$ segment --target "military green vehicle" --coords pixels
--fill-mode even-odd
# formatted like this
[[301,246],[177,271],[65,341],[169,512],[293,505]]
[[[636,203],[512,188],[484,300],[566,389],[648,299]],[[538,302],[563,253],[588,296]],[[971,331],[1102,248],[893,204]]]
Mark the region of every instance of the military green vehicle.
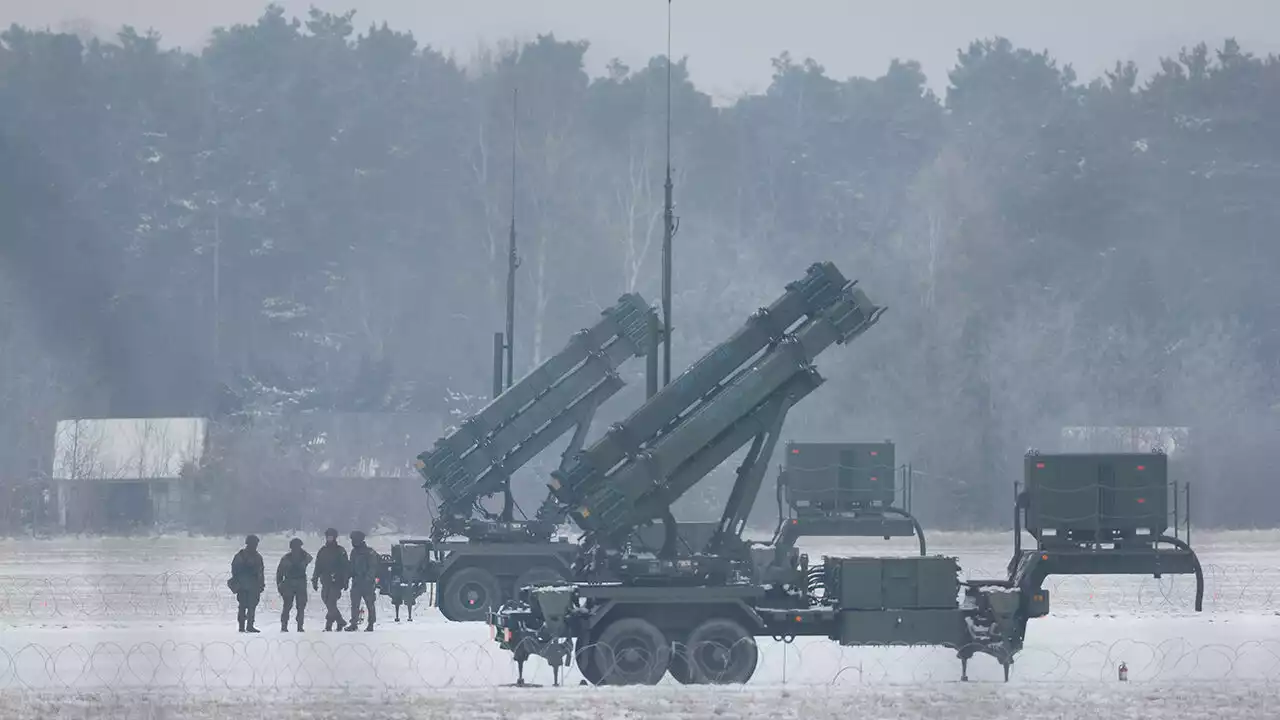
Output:
[[[1007,676],[1016,653],[1022,649],[1027,621],[1048,614],[1050,594],[1041,585],[1049,574],[1132,574],[1195,573],[1198,586],[1196,609],[1200,609],[1204,581],[1194,552],[1150,513],[1141,513],[1168,484],[1158,455],[1081,461],[1065,456],[1029,457],[1027,487],[1017,492],[1014,551],[1006,578],[961,581],[955,557],[825,557],[815,564],[792,546],[751,543],[741,536],[789,410],[824,383],[812,361],[833,345],[847,344],[873,326],[884,311],[825,262],[692,366],[551,476],[549,514],[570,517],[585,533],[572,580],[531,585],[490,615],[497,643],[514,655],[522,682],[526,660],[539,655],[551,665],[557,684],[563,668],[573,662],[586,682],[597,684],[655,684],[668,674],[681,683],[745,683],[758,664],[757,637],[823,636],[844,645],[937,645],[955,649],[966,680],[968,661],[979,652],[996,658]],[[669,508],[737,450],[749,446],[716,530],[693,553],[678,553],[681,534]],[[637,528],[661,522],[664,541],[656,553],[642,550],[632,541]],[[1077,491],[1081,498],[1061,512],[1057,497]],[[1038,540],[1035,549],[1021,549],[1021,528]]]
[[[556,532],[567,517],[550,495],[534,517],[515,518],[510,486],[511,475],[565,435],[571,435],[562,456],[562,468],[577,458],[597,409],[624,386],[616,370],[632,357],[648,359],[648,395],[657,393],[655,350],[660,341],[655,311],[637,294],[626,294],[594,326],[576,333],[565,348],[504,391],[498,381],[502,347],[495,345],[495,399],[416,459],[425,489],[439,500],[430,538],[401,540],[383,559],[378,588],[396,602],[410,605],[434,585],[434,604],[449,621],[482,621],[522,586],[573,577],[580,547]],[[783,544],[805,535],[909,535],[919,530],[913,519],[904,522],[902,510],[880,506],[884,494],[847,502],[843,496],[832,507],[801,507],[827,484],[846,482],[844,470],[827,471],[791,463],[782,473],[788,501],[800,513],[778,528]],[[813,266],[802,280],[792,284],[786,297],[761,318],[749,342],[768,342],[764,321],[789,323],[820,310],[845,280],[829,264]],[[718,522],[679,523],[671,553],[690,554],[716,530]],[[657,552],[669,539],[651,526],[637,528],[628,540],[637,547]],[[893,500],[892,466],[885,470],[880,485]],[[489,512],[481,502],[495,496],[503,497],[501,512]],[[892,463],[892,445],[874,444],[887,454],[878,461]],[[819,458],[827,446],[813,443],[810,457]],[[716,368],[704,364],[691,370],[696,377]],[[837,447],[858,448],[859,444],[842,444]]]

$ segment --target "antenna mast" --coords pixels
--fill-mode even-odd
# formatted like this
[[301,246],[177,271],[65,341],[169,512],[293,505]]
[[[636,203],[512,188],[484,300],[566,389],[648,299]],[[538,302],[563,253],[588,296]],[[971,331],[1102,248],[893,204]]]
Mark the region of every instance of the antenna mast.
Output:
[[666,158],[665,198],[664,211],[664,234],[662,250],[662,286],[663,324],[662,334],[663,356],[663,386],[669,384],[671,376],[672,302],[672,240],[676,231],[677,223],[674,216],[672,171],[671,166],[671,96],[672,74],[671,41],[671,0],[668,1],[667,46],[667,67]]
[[[502,353],[505,349],[505,388],[510,389],[513,383],[513,365],[515,286],[516,271],[520,264],[516,244],[516,172],[518,113],[518,87],[513,90],[512,111],[511,166],[511,186],[508,267],[506,293],[505,344],[501,333],[495,333],[494,364],[494,388],[493,397],[497,398],[503,391],[502,375],[503,371]],[[515,506],[510,476],[506,476],[502,484],[503,504],[500,517],[503,523],[513,523]]]
[[520,263],[517,253],[516,238],[516,165],[518,88],[513,91],[512,116],[511,177],[511,194],[508,266],[506,305],[506,321],[505,330],[506,336],[505,351],[506,355],[505,384],[506,388],[510,388],[513,381],[513,353],[514,331],[515,289],[516,270]]

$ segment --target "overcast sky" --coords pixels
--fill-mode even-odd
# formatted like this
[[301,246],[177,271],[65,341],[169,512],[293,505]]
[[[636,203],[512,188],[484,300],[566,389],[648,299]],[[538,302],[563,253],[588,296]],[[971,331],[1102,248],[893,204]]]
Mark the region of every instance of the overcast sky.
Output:
[[[920,60],[936,88],[945,87],[945,74],[959,49],[975,38],[1004,35],[1023,47],[1049,50],[1063,62],[1071,62],[1082,77],[1093,77],[1120,59],[1133,59],[1149,70],[1158,57],[1203,40],[1215,46],[1231,35],[1256,54],[1280,52],[1280,0],[1058,0],[674,0],[673,55],[688,55],[694,81],[721,100],[768,86],[771,58],[788,49],[797,60],[813,56],[834,76],[879,75],[894,57]],[[552,32],[561,39],[591,39],[590,69],[595,74],[614,56],[636,66],[665,50],[666,2],[658,0],[280,0],[289,14],[304,15],[310,4],[336,13],[355,8],[358,30],[384,20],[397,29],[409,29],[421,41],[466,59],[481,42]],[[170,43],[197,49],[213,27],[251,21],[267,6],[265,0],[0,0],[0,23],[62,29],[71,21],[108,34],[123,23],[158,30]]]

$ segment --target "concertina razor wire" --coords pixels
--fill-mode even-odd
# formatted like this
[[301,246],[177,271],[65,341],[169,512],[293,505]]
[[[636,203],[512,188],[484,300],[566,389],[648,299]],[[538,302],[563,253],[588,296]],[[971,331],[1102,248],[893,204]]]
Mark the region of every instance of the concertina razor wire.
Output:
[[[0,576],[0,619],[39,619],[70,618],[122,620],[202,616],[221,617],[234,616],[237,602],[226,586],[226,574],[195,571],[150,574],[55,577]],[[1193,606],[1195,583],[1189,576],[1166,575],[1158,579],[1150,576],[1052,576],[1043,583],[1051,595],[1054,613],[1068,611],[1120,613],[1148,610],[1188,610]],[[1251,612],[1280,610],[1280,568],[1241,564],[1205,564],[1204,569],[1206,585],[1205,612]],[[283,600],[270,587],[262,594],[257,617],[262,618],[280,611]],[[963,566],[965,576],[975,578],[1003,576],[1005,568]],[[428,594],[418,599],[414,616],[421,621],[426,613],[434,613]],[[324,617],[318,593],[309,591],[308,615]],[[390,600],[379,595],[379,617],[390,620]]]
[[[180,642],[29,644],[0,647],[0,693],[127,692],[177,691],[182,692],[331,690],[400,691],[452,688],[490,688],[512,684],[516,671],[510,654],[489,643],[469,642],[454,644],[255,638],[234,641]],[[1191,683],[1229,680],[1271,684],[1280,682],[1280,638],[1255,640],[1234,645],[1194,643],[1185,637],[1161,640],[1123,639],[1060,647],[1028,646],[1015,659],[1013,680],[1018,683],[1082,683],[1116,682],[1123,663],[1127,683]],[[955,649],[935,646],[879,646],[843,647],[822,638],[809,642],[756,641],[759,662],[748,686],[914,685],[955,682],[960,671]],[[1001,682],[998,663],[971,662],[970,673],[973,682]],[[551,686],[551,671],[542,663],[530,663],[525,675],[532,684]],[[561,681],[569,687],[586,683],[572,661]],[[576,649],[578,653],[597,652],[596,658],[614,655],[599,645]],[[638,661],[667,662],[665,657]]]

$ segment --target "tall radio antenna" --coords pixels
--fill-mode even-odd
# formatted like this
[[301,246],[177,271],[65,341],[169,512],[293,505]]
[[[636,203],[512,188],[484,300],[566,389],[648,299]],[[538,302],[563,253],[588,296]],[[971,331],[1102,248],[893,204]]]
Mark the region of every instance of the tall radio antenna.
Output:
[[520,264],[516,242],[516,167],[518,116],[518,88],[513,90],[512,117],[510,224],[509,235],[508,270],[506,293],[505,358],[506,362],[505,375],[505,386],[509,389],[513,382],[513,355],[514,333],[515,289],[516,271]]
[[666,148],[666,164],[664,218],[664,234],[662,250],[662,290],[663,322],[662,335],[663,357],[663,386],[669,384],[671,376],[672,312],[672,241],[677,228],[677,221],[674,215],[671,160],[672,74],[671,35],[672,1],[668,0],[667,45],[666,61],[667,69]]

